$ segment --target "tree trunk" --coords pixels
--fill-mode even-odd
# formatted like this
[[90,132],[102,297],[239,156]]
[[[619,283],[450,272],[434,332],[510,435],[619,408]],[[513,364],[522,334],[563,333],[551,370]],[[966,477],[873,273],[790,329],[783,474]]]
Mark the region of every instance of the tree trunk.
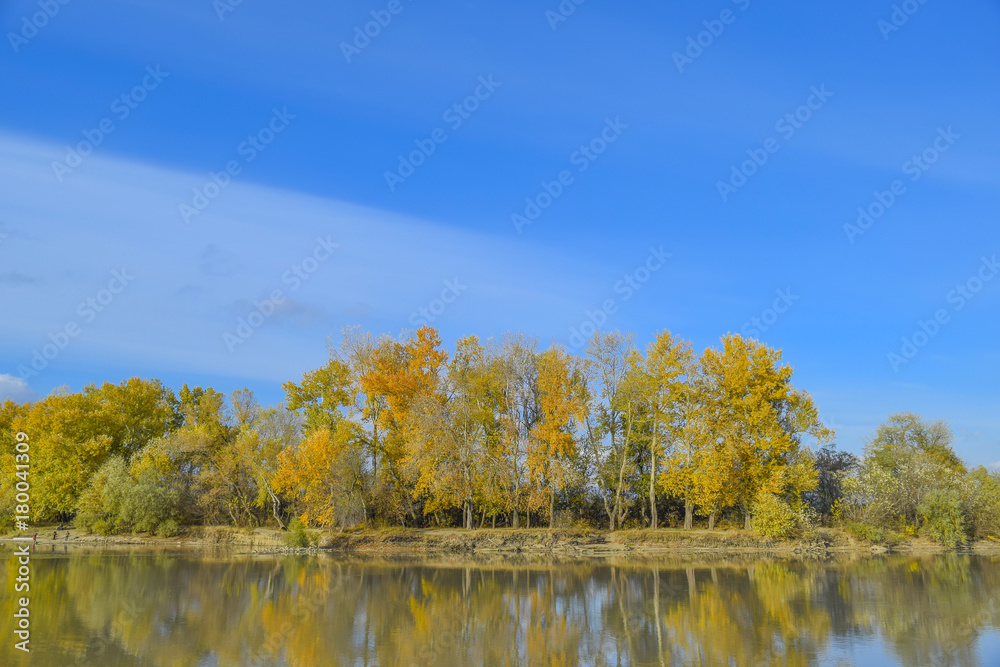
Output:
[[714,530],[716,518],[716,514],[714,511],[710,512],[708,520],[708,531]]
[[555,496],[555,490],[554,485],[551,489],[550,500],[550,529],[554,528],[554,518]]
[[517,529],[519,528],[519,515],[517,509],[514,508],[512,518],[512,528]]
[[650,521],[650,526],[653,530],[657,528],[658,520],[656,503],[655,484],[656,459],[655,454],[655,433],[654,435],[654,449],[651,449],[650,489],[650,512],[651,516]]
[[745,517],[744,530],[748,530],[747,531],[751,530],[751,516],[749,512],[745,512]]
[[656,624],[657,644],[659,660],[661,667],[665,667],[663,658],[664,654],[659,597],[660,588],[659,573],[658,568],[653,571],[654,583],[654,613],[653,617]]
[[272,490],[269,484],[265,484],[265,488],[271,499],[272,503],[272,513],[281,530],[285,530],[286,526],[280,517],[280,501],[276,494]]
[[691,530],[693,527],[693,506],[690,499],[685,499],[685,507],[684,530]]
[[651,529],[656,529],[658,522],[655,487],[656,483],[656,449],[658,429],[658,419],[654,419],[652,439],[650,450],[650,480],[649,489],[650,511],[650,525]]

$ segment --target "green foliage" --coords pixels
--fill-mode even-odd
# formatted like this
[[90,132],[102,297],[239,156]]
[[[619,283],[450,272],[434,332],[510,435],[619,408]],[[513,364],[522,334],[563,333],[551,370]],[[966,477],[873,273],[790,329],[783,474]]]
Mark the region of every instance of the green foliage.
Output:
[[966,475],[965,468],[951,447],[952,435],[947,425],[942,422],[930,423],[911,413],[894,414],[882,425],[866,448],[866,455],[860,466],[843,482],[844,502],[840,504],[846,519],[887,527],[897,524],[901,516],[906,524],[919,525],[921,518],[920,507],[928,495],[940,491],[954,491],[962,485]]
[[865,542],[876,543],[881,543],[883,540],[883,528],[866,523],[860,522],[848,522],[844,527],[847,532],[854,538]]
[[290,523],[284,538],[284,545],[295,548],[304,548],[318,545],[319,539],[317,535],[308,531],[305,526],[299,518],[295,516]]
[[752,507],[752,529],[758,534],[765,537],[778,538],[788,537],[795,529],[797,522],[796,513],[786,501],[774,494],[766,493],[759,493]]
[[963,489],[963,512],[968,521],[968,526],[975,537],[982,539],[1000,537],[1000,471],[991,473],[981,466],[969,473]]
[[966,523],[962,508],[962,500],[960,495],[957,491],[936,490],[926,495],[918,510],[924,522],[923,532],[936,541],[950,547],[957,547],[966,541]]
[[114,533],[112,526],[109,522],[103,519],[98,519],[88,526],[81,526],[86,527],[92,532],[101,535],[110,535]]
[[140,456],[132,466],[127,466],[122,457],[112,457],[94,474],[79,501],[77,523],[80,527],[90,529],[96,532],[155,532],[163,525],[169,530],[171,520],[178,527],[182,516],[180,504],[181,493],[179,488],[169,480],[169,472],[161,466],[168,465],[162,460],[158,464],[147,460],[154,455],[148,452],[146,456]]
[[180,526],[175,519],[169,519],[157,525],[156,534],[161,537],[172,537],[178,535],[180,532]]
[[884,527],[869,524],[861,522],[848,522],[844,527],[847,532],[856,539],[874,544],[892,546],[900,543],[905,540],[905,535]]

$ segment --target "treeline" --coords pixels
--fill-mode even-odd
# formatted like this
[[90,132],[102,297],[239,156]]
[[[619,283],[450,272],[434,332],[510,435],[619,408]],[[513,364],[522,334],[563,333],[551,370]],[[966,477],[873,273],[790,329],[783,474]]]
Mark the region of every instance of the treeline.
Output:
[[[472,336],[460,339],[449,354],[434,328],[424,327],[400,339],[348,329],[322,367],[284,385],[286,402],[262,407],[247,389],[225,396],[212,389],[182,387],[176,394],[156,380],[131,379],[119,385],[88,386],[80,393],[58,392],[33,404],[4,403],[0,411],[3,469],[13,471],[14,433],[24,430],[31,439],[32,519],[70,521],[99,532],[150,531],[171,535],[188,523],[285,527],[296,518],[311,526],[522,526],[583,524],[608,528],[673,525],[691,528],[698,516],[712,529],[720,518],[772,537],[823,521],[843,520],[860,536],[872,539],[921,530],[947,543],[1000,534],[1000,477],[982,468],[969,472],[954,454],[946,425],[926,423],[914,415],[897,415],[879,429],[861,460],[833,448],[834,432],[822,424],[810,395],[792,385],[792,368],[782,364],[780,351],[735,334],[697,356],[689,343],[665,331],[640,350],[632,334],[596,332],[582,355],[554,346],[541,350],[536,339],[515,333],[483,342]],[[15,492],[10,474],[0,482],[0,505],[5,521],[14,514]]]

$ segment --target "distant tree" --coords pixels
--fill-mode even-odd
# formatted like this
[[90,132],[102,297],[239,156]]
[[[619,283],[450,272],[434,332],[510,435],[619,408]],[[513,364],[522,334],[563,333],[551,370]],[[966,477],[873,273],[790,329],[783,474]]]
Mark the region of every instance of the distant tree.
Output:
[[[929,422],[914,413],[893,414],[880,427],[866,446],[864,459],[855,472],[844,483],[845,495],[844,512],[847,519],[885,526],[901,522],[918,528],[927,517],[920,509],[927,495],[939,491],[959,491],[966,475],[966,468],[951,447],[953,437],[949,426],[943,421]],[[933,507],[944,507],[942,503],[934,503]]]
[[843,484],[845,478],[853,472],[859,464],[858,457],[847,452],[839,451],[832,445],[826,445],[815,453],[814,461],[818,476],[816,490],[806,494],[806,499],[820,516],[830,516],[836,504],[844,495]]

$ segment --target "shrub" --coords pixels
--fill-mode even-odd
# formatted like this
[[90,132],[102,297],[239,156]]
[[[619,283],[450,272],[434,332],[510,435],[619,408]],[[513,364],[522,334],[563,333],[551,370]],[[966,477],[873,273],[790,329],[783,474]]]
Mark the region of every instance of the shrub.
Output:
[[161,537],[173,537],[180,533],[180,527],[177,521],[173,519],[169,519],[162,522],[157,526],[156,534]]
[[963,487],[963,512],[967,519],[967,524],[971,534],[980,539],[1000,536],[1000,472],[991,473],[983,467],[979,467],[969,474]]
[[307,531],[304,525],[298,517],[294,517],[289,524],[288,529],[284,537],[284,541],[287,546],[295,548],[302,548],[318,545],[318,536]]
[[919,506],[919,513],[925,522],[923,530],[928,536],[946,546],[956,547],[965,542],[967,538],[966,531],[966,523],[962,508],[962,500],[960,494],[956,491],[936,490],[927,494]]
[[861,541],[879,544],[883,542],[884,538],[882,528],[869,524],[861,522],[850,522],[845,525],[845,530],[853,537]]
[[762,493],[757,497],[752,510],[752,528],[758,534],[765,537],[780,538],[786,537],[794,531],[797,521],[796,513],[790,505],[782,499],[772,493]]

